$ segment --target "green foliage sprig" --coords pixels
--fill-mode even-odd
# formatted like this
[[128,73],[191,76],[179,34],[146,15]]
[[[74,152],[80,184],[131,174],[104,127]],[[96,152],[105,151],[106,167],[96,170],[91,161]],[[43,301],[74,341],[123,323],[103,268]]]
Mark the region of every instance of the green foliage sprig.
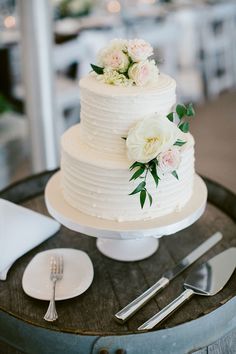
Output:
[[[176,108],[176,113],[174,112],[169,113],[167,116],[167,117],[172,123],[174,120],[174,115],[177,114],[179,121],[178,126],[181,131],[185,133],[187,133],[189,130],[189,121],[187,121],[187,119],[195,116],[195,112],[192,103],[191,103],[187,105],[177,105]],[[182,145],[179,145],[175,143],[175,145],[180,146]]]
[[133,195],[139,193],[140,193],[140,203],[142,209],[145,203],[147,195],[149,199],[150,207],[152,204],[152,198],[151,194],[147,191],[146,185],[146,181],[148,173],[150,173],[154,180],[157,188],[160,179],[157,173],[157,167],[158,163],[157,159],[153,159],[147,163],[136,162],[131,165],[130,167],[130,171],[131,171],[136,168],[136,170],[130,179],[130,181],[132,180],[136,180],[137,178],[141,178],[144,180],[128,195]]
[[[143,181],[139,183],[139,185],[128,195],[133,195],[139,193],[140,193],[140,202],[141,208],[143,208],[148,195],[148,197],[150,206],[152,205],[153,199],[151,195],[148,191],[146,187],[147,183],[146,181],[148,173],[150,173],[154,180],[157,189],[159,183],[160,177],[159,177],[157,172],[158,160],[155,158],[147,163],[135,162],[129,167],[130,171],[134,170],[136,167],[136,170],[130,179],[131,182],[131,180],[135,180],[139,178],[143,179]],[[176,171],[173,171],[171,174],[177,179],[179,179],[178,175]]]
[[104,68],[93,64],[90,64],[94,72],[98,74],[98,75],[102,75],[104,72]]

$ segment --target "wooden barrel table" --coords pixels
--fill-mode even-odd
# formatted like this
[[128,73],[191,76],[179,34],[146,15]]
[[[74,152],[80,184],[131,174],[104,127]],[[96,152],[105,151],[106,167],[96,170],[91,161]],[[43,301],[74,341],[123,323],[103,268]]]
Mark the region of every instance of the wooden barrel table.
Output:
[[[209,194],[207,209],[202,217],[193,225],[171,236],[161,238],[158,251],[147,259],[136,262],[120,262],[105,257],[97,250],[95,238],[80,234],[62,227],[58,233],[16,261],[10,270],[6,282],[0,282],[0,343],[7,343],[20,352],[32,354],[123,354],[154,354],[158,353],[181,354],[192,352],[207,353],[207,346],[213,347],[216,341],[236,329],[236,271],[223,290],[213,297],[196,296],[170,317],[157,329],[144,333],[137,332],[137,327],[181,293],[184,280],[191,270],[191,267],[172,281],[168,287],[161,292],[124,325],[119,324],[113,319],[114,314],[159,279],[164,272],[172,267],[182,258],[215,232],[220,230],[223,234],[223,240],[197,261],[198,265],[230,246],[236,246],[236,197],[233,193],[216,183],[205,178]],[[56,302],[59,318],[56,322],[46,322],[43,317],[49,302],[33,299],[24,293],[21,284],[23,273],[28,263],[38,252],[61,247],[78,249],[87,252],[93,263],[95,273],[93,283],[85,293],[73,299]],[[48,215],[44,200],[45,185],[55,171],[39,174],[19,182],[2,191],[0,197],[22,205],[43,214]],[[234,342],[236,337],[232,335]]]

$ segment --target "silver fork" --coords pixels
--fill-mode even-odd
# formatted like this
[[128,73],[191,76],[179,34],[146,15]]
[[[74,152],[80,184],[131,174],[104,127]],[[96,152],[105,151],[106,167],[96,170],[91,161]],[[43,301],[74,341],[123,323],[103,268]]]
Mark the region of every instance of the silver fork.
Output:
[[50,302],[46,313],[44,317],[45,321],[55,321],[58,317],[56,309],[55,300],[55,298],[56,282],[62,279],[63,275],[63,268],[64,268],[62,255],[55,255],[51,257],[50,266],[50,279],[52,283],[52,292]]

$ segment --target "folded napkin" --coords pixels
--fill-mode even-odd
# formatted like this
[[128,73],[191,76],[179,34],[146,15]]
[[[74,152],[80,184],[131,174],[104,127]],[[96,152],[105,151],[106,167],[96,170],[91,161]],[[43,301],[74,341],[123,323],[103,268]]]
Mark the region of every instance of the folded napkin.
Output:
[[31,210],[2,199],[0,199],[0,280],[6,280],[8,270],[17,259],[30,250],[35,247],[54,234],[59,230],[60,224],[54,220]]

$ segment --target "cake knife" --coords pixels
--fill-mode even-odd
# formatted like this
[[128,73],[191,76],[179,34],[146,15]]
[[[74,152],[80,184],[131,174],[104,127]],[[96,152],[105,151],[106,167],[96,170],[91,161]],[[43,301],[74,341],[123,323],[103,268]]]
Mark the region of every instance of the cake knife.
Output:
[[138,311],[142,307],[153,297],[161,290],[165,288],[169,283],[173,279],[181,273],[215,245],[221,240],[223,236],[221,232],[217,232],[201,244],[194,250],[185,257],[175,266],[170,270],[164,273],[162,277],[154,284],[143,293],[122,309],[115,314],[115,319],[122,323],[126,321]]
[[213,296],[223,289],[223,288],[227,283],[232,275],[235,269],[236,263],[236,247],[232,247],[218,254],[206,262],[194,268],[189,275],[184,283],[185,290],[176,298],[164,308],[140,326],[137,330],[148,330],[159,324],[180,307],[184,303],[190,299],[194,294],[205,296]]

